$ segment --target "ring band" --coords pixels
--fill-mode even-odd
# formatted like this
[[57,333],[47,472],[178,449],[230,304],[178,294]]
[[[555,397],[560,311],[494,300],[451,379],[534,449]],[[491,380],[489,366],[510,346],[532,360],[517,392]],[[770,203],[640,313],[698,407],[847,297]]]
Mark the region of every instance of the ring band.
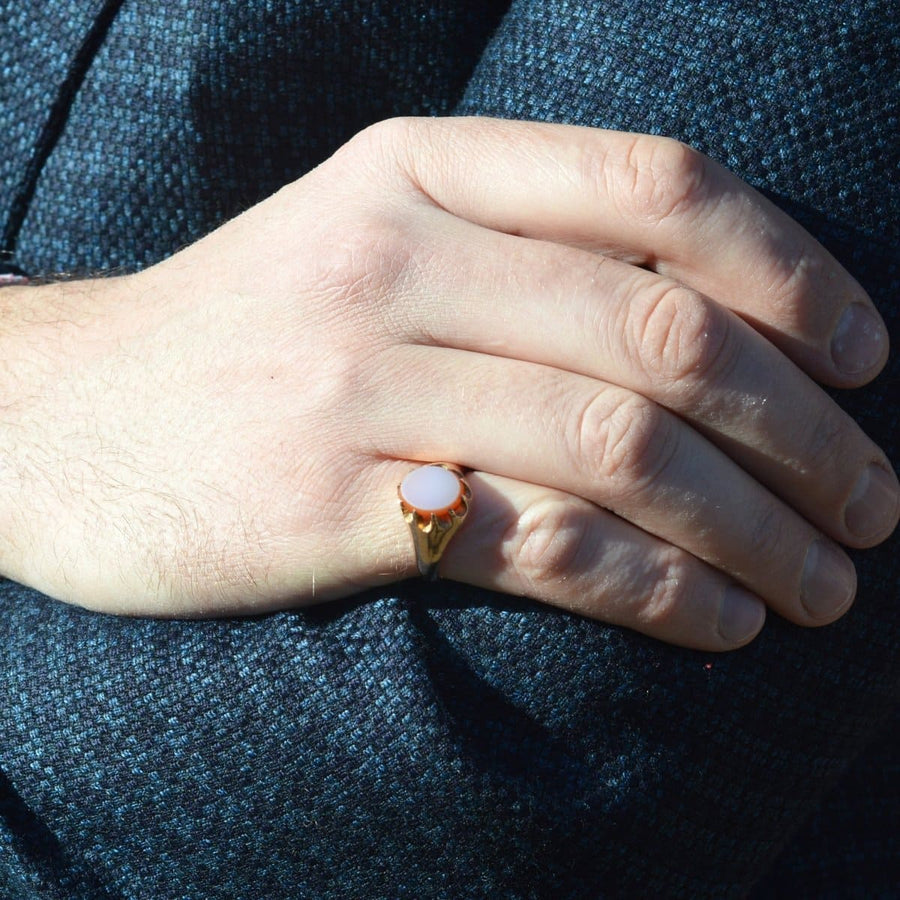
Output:
[[467,514],[471,498],[471,491],[460,469],[450,464],[434,463],[417,468],[408,474],[397,487],[403,516],[412,533],[419,573],[427,580],[437,580],[439,562],[450,540],[462,524]]

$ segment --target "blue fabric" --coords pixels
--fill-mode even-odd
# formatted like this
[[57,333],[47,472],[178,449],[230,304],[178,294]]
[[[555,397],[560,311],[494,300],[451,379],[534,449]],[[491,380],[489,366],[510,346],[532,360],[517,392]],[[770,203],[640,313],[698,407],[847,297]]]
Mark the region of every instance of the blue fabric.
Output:
[[[7,581],[0,589],[0,897],[543,898],[745,896],[758,884],[759,896],[890,896],[897,835],[882,832],[896,804],[897,750],[889,729],[898,700],[898,538],[873,551],[857,555],[861,595],[855,609],[834,628],[803,631],[772,616],[762,636],[746,650],[718,657],[682,650],[542,607],[452,585],[404,584],[323,608],[250,620],[192,623],[122,620],[64,607]],[[79,31],[41,58],[41,87],[27,87],[28,58],[20,55],[4,104],[32,89],[43,92],[35,117],[65,81],[77,85],[22,220],[7,228],[9,262],[31,272],[146,265],[313,164],[366,121],[404,112],[478,112],[666,133],[691,141],[764,190],[812,229],[868,287],[898,339],[898,140],[900,26],[889,2],[590,2],[582,0],[515,1],[489,42],[500,9],[465,3],[173,2],[149,6],[125,1],[79,80],[71,75]],[[894,459],[898,458],[897,355],[875,385],[840,400]],[[21,174],[42,139],[34,123],[18,129],[4,181]],[[49,45],[25,0],[0,0],[26,41]],[[15,219],[11,194],[1,194],[0,216]],[[98,6],[69,0],[58,6],[94,13]],[[15,41],[3,30],[0,53]]]
[[42,4],[41,16],[35,16],[33,3],[0,3],[0,24],[4,37],[0,49],[0,107],[3,111],[3,151],[0,155],[0,208],[6,213],[0,238],[0,264],[5,263],[4,255],[14,247],[19,222],[30,201],[33,185],[46,154],[35,153],[36,148],[50,143],[51,135],[58,131],[61,119],[79,80],[78,75],[91,51],[98,21],[102,20],[104,3],[97,0],[76,5],[52,1]]
[[[318,164],[367,123],[401,113],[430,115],[450,112],[502,10],[497,2],[332,2],[328,0],[232,3],[221,0],[169,0],[165,3],[112,2],[87,4],[77,0],[52,0],[46,6],[61,19],[70,8],[86,19],[101,6],[117,12],[68,107],[15,245],[5,248],[22,268],[35,273],[139,267],[155,262]],[[45,121],[41,105],[50,105],[63,80],[80,62],[73,46],[59,45],[54,69],[44,70],[33,49],[50,45],[54,19],[35,14],[32,0],[3,0],[0,21],[11,21],[16,29],[5,33],[15,64],[11,73],[10,112],[16,122]],[[12,185],[32,149],[37,126],[17,128],[9,170],[0,173]]]

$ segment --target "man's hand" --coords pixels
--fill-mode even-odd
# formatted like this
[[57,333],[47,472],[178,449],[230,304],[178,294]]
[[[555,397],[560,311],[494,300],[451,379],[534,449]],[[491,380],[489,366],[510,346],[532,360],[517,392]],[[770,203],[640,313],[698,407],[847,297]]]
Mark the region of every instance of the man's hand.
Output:
[[852,564],[837,544],[867,548],[885,539],[898,522],[897,480],[885,456],[811,379],[840,387],[861,386],[882,368],[889,350],[882,323],[861,288],[803,229],[730,174],[691,149],[667,139],[568,127],[473,119],[388,121],[364,131],[319,168],[174,257],[136,276],[4,291],[0,332],[0,571],[61,599],[110,612],[174,616],[252,613],[324,600],[415,574],[414,548],[397,503],[396,486],[415,461],[449,461],[472,469],[473,511],[441,562],[444,577],[528,596],[694,648],[725,650],[750,641],[763,624],[765,605],[800,625],[828,624],[849,608],[856,588]]

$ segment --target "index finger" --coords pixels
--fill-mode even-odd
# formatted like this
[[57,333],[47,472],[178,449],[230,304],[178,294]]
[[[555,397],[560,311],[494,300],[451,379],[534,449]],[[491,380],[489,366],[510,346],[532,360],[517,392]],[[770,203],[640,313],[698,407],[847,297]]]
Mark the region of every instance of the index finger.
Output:
[[378,143],[387,141],[399,161],[402,174],[434,202],[455,215],[501,232],[574,245],[615,256],[671,276],[738,313],[818,381],[841,387],[854,387],[873,379],[888,358],[888,338],[884,324],[866,293],[823,247],[787,215],[723,167],[689,147],[672,139],[570,126],[473,118],[390,120],[375,127]]

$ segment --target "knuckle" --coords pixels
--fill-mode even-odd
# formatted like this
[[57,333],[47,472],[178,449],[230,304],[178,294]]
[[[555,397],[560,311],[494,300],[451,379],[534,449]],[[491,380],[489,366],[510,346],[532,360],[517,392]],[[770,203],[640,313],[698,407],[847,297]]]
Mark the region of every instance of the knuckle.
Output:
[[402,162],[409,147],[421,127],[418,120],[413,117],[396,117],[379,121],[369,125],[358,132],[346,142],[334,156],[333,159],[344,159],[355,166],[363,165],[368,170],[374,168],[393,170],[398,162]]
[[789,249],[785,248],[783,238],[773,239],[771,247],[767,252],[770,257],[771,274],[769,278],[768,293],[775,306],[791,326],[803,327],[804,306],[803,301],[808,300],[816,293],[817,284],[822,281],[824,262],[820,255],[813,253],[811,247],[804,241],[793,241]]
[[646,135],[635,135],[626,149],[619,167],[615,167],[613,173],[620,182],[619,195],[624,191],[625,204],[631,214],[644,221],[656,224],[676,217],[681,218],[692,213],[705,196],[708,179],[709,162],[705,156],[684,143],[673,139]]
[[594,510],[587,502],[542,499],[529,506],[520,516],[515,526],[511,555],[513,564],[521,576],[533,587],[540,587],[571,579],[589,568],[592,543],[589,538]]
[[605,391],[590,400],[578,418],[576,446],[579,464],[590,470],[593,477],[618,483],[620,490],[632,490],[639,489],[656,480],[666,468],[675,452],[678,433],[670,419],[659,406],[639,395],[623,392]]
[[673,282],[665,284],[651,295],[644,304],[636,305],[636,355],[647,374],[655,381],[661,381],[667,384],[698,384],[723,376],[735,356],[729,339],[731,331],[728,317],[713,303],[694,291]]
[[773,501],[757,514],[749,531],[744,548],[744,554],[757,569],[761,566],[769,567],[775,561],[783,558],[785,549],[795,544],[783,514]]
[[685,609],[690,605],[692,586],[694,582],[690,564],[685,560],[684,554],[674,549],[660,560],[654,573],[656,577],[648,593],[637,611],[636,617],[641,626],[656,630],[665,629],[684,616]]
[[378,216],[370,216],[344,223],[331,241],[322,246],[309,268],[303,267],[304,291],[314,290],[325,294],[333,301],[387,300],[413,267],[422,250],[422,243],[410,221],[396,212],[381,211]]
[[454,173],[458,170],[459,140],[465,140],[466,133],[478,127],[461,128],[458,122],[427,117],[401,116],[380,121],[367,127],[355,135],[339,152],[350,162],[354,169],[373,177],[377,182],[386,183],[394,195],[412,197],[429,196],[424,184],[433,181],[436,172]]
[[804,424],[801,457],[793,461],[793,468],[800,474],[825,479],[838,468],[844,468],[852,457],[848,457],[848,432],[846,423],[838,415],[824,414],[817,414],[807,418]]

